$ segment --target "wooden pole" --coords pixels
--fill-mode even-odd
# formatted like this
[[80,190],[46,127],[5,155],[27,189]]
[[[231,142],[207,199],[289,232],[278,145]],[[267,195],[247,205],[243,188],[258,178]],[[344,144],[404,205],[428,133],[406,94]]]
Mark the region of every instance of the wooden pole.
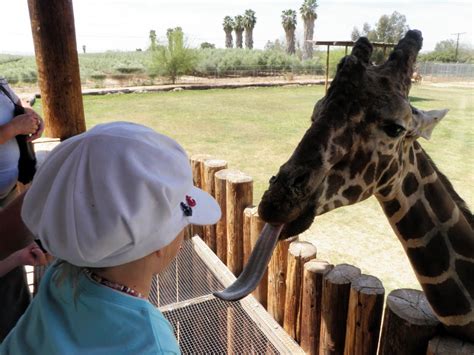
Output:
[[344,352],[345,355],[365,355],[376,354],[378,343],[382,316],[385,291],[381,282],[378,278],[367,275],[361,275],[352,282],[350,293],[346,332]]
[[343,354],[344,348],[347,315],[349,300],[351,282],[361,275],[360,268],[345,264],[341,264],[334,267],[324,278],[322,301],[320,343],[319,353],[324,354]]
[[327,93],[328,89],[329,71],[329,61],[330,49],[330,45],[327,45],[327,52],[326,65],[326,69],[325,86],[325,93]]
[[56,137],[62,140],[86,131],[83,105],[75,31],[74,17],[72,0],[28,0],[29,11],[39,77],[39,83],[43,104],[43,112],[46,124],[46,134],[51,137]]
[[[202,166],[203,172],[202,176],[203,180],[202,179],[203,190],[207,192],[215,198],[215,185],[214,176],[216,172],[227,168],[227,162],[224,160],[213,159],[209,159],[204,161]],[[204,226],[204,240],[211,250],[216,254],[216,225],[211,225],[207,226]]]
[[459,339],[448,336],[438,336],[430,340],[428,344],[427,355],[444,355],[449,354],[466,355],[470,355],[474,354],[474,344],[463,341]]
[[253,179],[249,176],[241,172],[234,174],[227,174],[226,181],[226,207],[227,239],[227,265],[230,271],[237,277],[241,272],[243,267],[243,213],[244,209],[252,204],[253,196]]
[[379,350],[379,354],[383,355],[388,354],[425,354],[427,350],[429,340],[433,338],[440,327],[440,323],[435,316],[425,296],[422,291],[410,289],[399,289],[393,291],[388,295],[386,305]]
[[308,242],[300,241],[296,241],[290,244],[288,255],[285,302],[285,306],[283,327],[291,337],[293,337],[298,343],[300,340],[301,318],[302,289],[303,283],[303,269],[305,263],[316,257],[317,251],[315,246]]
[[[203,179],[204,171],[204,161],[208,160],[213,158],[207,154],[195,154],[190,157],[190,161],[193,177],[193,182],[196,187],[203,189],[204,183],[204,177]],[[204,240],[205,240],[204,234],[204,230],[203,226],[195,225],[191,225],[191,236],[198,235]]]
[[312,260],[304,264],[303,289],[302,304],[301,311],[302,315],[301,324],[301,340],[300,344],[305,353],[313,355],[314,354],[319,354],[319,344],[321,317],[321,306],[323,282],[324,277],[334,266],[325,261],[319,260]]
[[268,280],[267,303],[267,310],[280,325],[283,326],[285,305],[286,287],[287,264],[288,258],[288,250],[291,243],[299,239],[297,236],[292,236],[294,237],[279,241],[274,251],[268,267]]
[[[252,211],[251,217],[250,230],[250,241],[251,248],[252,250],[256,243],[265,224],[265,223],[259,216],[257,206]],[[267,306],[268,281],[268,267],[262,279],[257,287],[252,294],[260,303],[266,310]]]
[[219,205],[221,209],[221,219],[217,222],[216,227],[216,253],[219,258],[223,263],[227,265],[227,233],[226,210],[226,176],[233,171],[229,169],[224,169],[215,173],[214,179],[215,187],[215,198]]

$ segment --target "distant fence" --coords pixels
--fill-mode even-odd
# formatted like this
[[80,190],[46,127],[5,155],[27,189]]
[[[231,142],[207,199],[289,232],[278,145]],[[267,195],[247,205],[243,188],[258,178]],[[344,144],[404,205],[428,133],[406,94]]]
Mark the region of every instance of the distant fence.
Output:
[[418,68],[418,73],[422,75],[424,80],[432,78],[433,79],[451,80],[462,81],[474,81],[474,64],[458,63],[446,63],[424,62],[420,62],[416,64]]

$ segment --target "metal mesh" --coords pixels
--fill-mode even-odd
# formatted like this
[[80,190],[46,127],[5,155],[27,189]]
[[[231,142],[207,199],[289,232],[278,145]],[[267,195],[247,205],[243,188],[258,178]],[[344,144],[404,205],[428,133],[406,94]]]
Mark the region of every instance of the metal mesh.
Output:
[[239,302],[230,303],[222,301],[213,297],[211,293],[224,287],[213,274],[194,250],[192,240],[185,240],[182,249],[175,260],[160,276],[155,278],[149,298],[150,302],[160,308],[164,315],[172,324],[182,352],[186,354],[222,354],[226,353],[243,354],[276,354],[280,353],[244,310]]

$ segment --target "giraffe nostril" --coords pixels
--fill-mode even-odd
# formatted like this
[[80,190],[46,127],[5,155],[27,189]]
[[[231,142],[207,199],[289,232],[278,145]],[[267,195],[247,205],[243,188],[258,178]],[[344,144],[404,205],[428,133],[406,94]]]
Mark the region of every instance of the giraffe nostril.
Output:
[[276,182],[277,178],[276,176],[272,176],[269,180],[269,183],[272,184]]

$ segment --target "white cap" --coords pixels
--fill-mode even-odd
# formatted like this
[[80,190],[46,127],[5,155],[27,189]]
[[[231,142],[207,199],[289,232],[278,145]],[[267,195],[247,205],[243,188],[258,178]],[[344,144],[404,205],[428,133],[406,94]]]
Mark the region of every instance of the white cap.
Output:
[[203,225],[216,223],[221,215],[219,206],[209,194],[193,186],[192,172],[186,153],[177,142],[144,126],[126,122],[115,122],[96,126],[87,132],[68,139],[55,148],[37,172],[30,188],[25,197],[22,210],[23,221],[30,230],[41,242],[46,250],[54,256],[78,266],[91,267],[110,267],[137,260],[170,244],[183,228],[189,224]]

